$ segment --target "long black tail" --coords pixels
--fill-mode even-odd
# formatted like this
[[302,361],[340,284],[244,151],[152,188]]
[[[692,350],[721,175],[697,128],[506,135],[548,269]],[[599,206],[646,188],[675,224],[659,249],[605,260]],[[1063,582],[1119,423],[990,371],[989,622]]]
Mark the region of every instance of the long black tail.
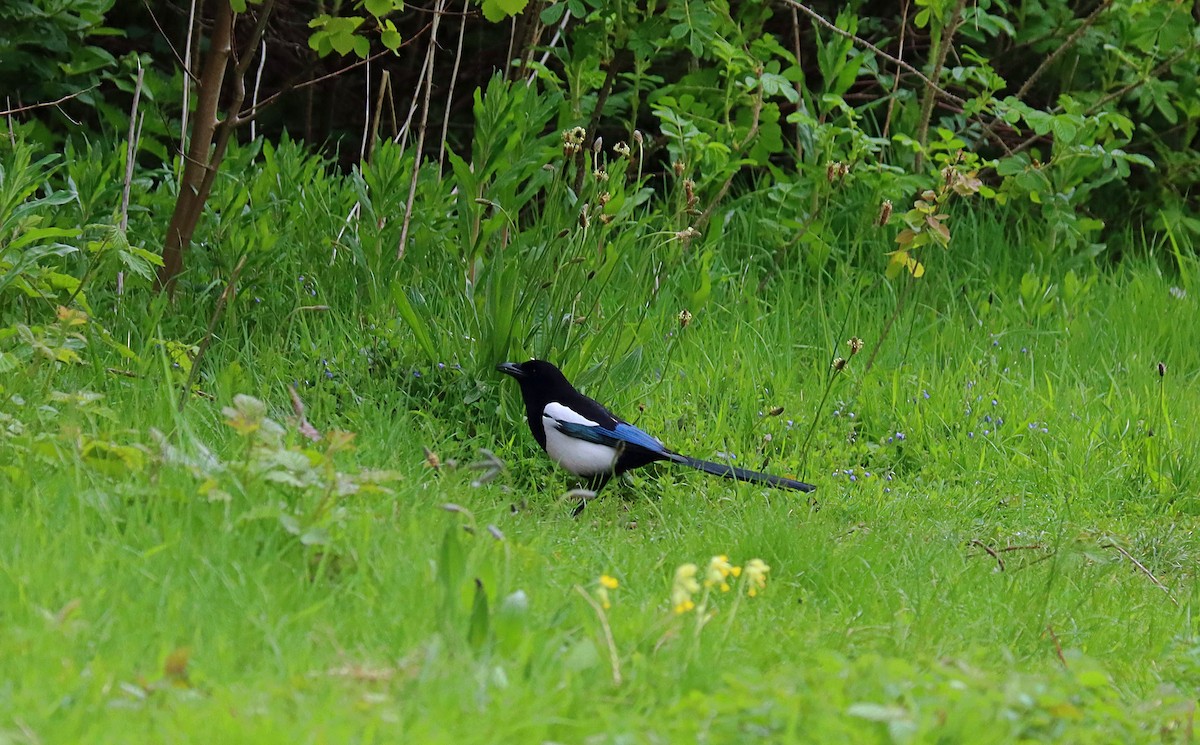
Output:
[[797,490],[803,492],[809,492],[814,491],[816,487],[810,484],[793,479],[734,467],[729,465],[701,460],[682,455],[674,454],[671,460],[691,467],[706,473],[740,481],[763,484],[777,488]]

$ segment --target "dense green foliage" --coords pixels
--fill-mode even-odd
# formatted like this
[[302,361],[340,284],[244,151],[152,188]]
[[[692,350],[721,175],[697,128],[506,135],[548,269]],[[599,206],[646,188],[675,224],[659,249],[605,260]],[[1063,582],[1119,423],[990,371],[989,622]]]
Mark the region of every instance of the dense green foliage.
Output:
[[[1197,28],[1177,2],[1114,0],[1088,16],[1057,0],[1034,4],[917,2],[899,19],[848,10],[832,19],[852,40],[789,4],[664,2],[652,6],[578,1],[533,4],[511,24],[514,66],[464,82],[458,135],[374,139],[340,160],[288,134],[232,137],[206,199],[173,300],[152,285],[182,184],[178,142],[182,76],[171,53],[146,40],[143,11],[106,3],[12,4],[3,73],[27,79],[15,108],[100,84],[94,96],[9,115],[0,162],[0,742],[116,741],[719,742],[1191,742],[1199,687],[1200,347],[1195,216]],[[813,500],[664,468],[631,476],[571,520],[573,482],[553,469],[528,436],[517,395],[493,365],[534,355],[556,361],[584,390],[685,453],[803,477],[819,485]],[[429,49],[428,19],[382,1],[332,4],[304,30],[305,53]],[[241,32],[271,11],[268,44],[300,10],[237,2]],[[139,60],[145,77],[131,145],[127,96]],[[862,45],[866,40],[913,66],[946,93]],[[492,20],[525,6],[498,0],[481,6]]]

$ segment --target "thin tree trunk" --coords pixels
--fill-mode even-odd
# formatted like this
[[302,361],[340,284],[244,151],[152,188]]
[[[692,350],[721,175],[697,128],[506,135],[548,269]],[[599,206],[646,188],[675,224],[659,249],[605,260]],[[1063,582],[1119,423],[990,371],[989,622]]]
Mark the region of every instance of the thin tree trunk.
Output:
[[198,103],[192,119],[193,127],[178,196],[168,228],[162,254],[163,264],[158,270],[156,288],[172,297],[178,275],[182,272],[184,254],[191,241],[199,213],[207,196],[202,190],[206,173],[211,168],[210,159],[214,133],[218,125],[217,116],[225,74],[232,51],[232,33],[234,17],[229,0],[218,0],[211,41],[199,82]]

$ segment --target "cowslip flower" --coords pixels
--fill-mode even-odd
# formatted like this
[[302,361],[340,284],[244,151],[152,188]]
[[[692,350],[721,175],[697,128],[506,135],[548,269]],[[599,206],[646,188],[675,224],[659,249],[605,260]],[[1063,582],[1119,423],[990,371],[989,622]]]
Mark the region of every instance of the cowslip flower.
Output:
[[741,567],[733,566],[726,555],[716,555],[710,561],[705,576],[705,586],[710,587],[719,586],[722,592],[728,592],[730,587],[726,579],[731,575],[736,578],[741,575]]
[[611,604],[608,590],[614,590],[619,587],[619,583],[617,579],[606,574],[599,577],[596,593],[602,607],[607,610],[611,608]]
[[686,563],[676,568],[671,594],[671,602],[674,612],[678,614],[686,613],[694,608],[695,604],[691,597],[700,590],[700,586],[696,579],[698,568],[694,563]]
[[756,596],[759,590],[765,588],[766,582],[766,576],[770,570],[770,567],[760,559],[755,558],[750,560],[746,565],[744,569],[748,586],[747,594],[751,597]]

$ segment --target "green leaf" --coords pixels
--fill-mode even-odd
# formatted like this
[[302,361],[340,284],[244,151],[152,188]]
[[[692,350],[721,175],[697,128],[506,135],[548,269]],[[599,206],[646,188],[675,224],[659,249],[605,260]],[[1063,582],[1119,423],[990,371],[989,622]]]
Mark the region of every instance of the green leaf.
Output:
[[383,30],[380,36],[381,43],[389,50],[394,51],[398,49],[402,42],[402,35],[393,29]]
[[437,361],[437,351],[424,322],[419,318],[403,288],[397,284],[392,284],[392,297],[398,312],[414,336],[418,344],[428,357],[430,361]]
[[[483,0],[481,9],[485,18],[492,23],[497,23],[523,10],[527,0]],[[514,10],[508,10],[513,6],[519,6]]]
[[1053,117],[1051,123],[1051,129],[1058,144],[1063,145],[1073,144],[1078,133],[1078,126],[1075,117],[1068,115],[1060,115]]
[[468,628],[467,639],[472,648],[478,650],[482,648],[489,638],[489,618],[487,594],[482,581],[476,577],[473,606]]
[[465,556],[458,537],[459,528],[456,524],[452,524],[447,527],[443,539],[438,562],[437,572],[439,581],[442,585],[448,601],[452,603],[457,598],[459,582],[465,567]]
[[246,0],[229,0],[230,6],[235,13],[244,13],[247,9],[247,4]]
[[395,5],[392,0],[365,0],[364,5],[365,9],[373,16],[379,18],[386,15],[396,9]]
[[565,3],[554,3],[545,8],[540,15],[540,20],[543,24],[548,26],[558,23],[564,14],[567,7]]

